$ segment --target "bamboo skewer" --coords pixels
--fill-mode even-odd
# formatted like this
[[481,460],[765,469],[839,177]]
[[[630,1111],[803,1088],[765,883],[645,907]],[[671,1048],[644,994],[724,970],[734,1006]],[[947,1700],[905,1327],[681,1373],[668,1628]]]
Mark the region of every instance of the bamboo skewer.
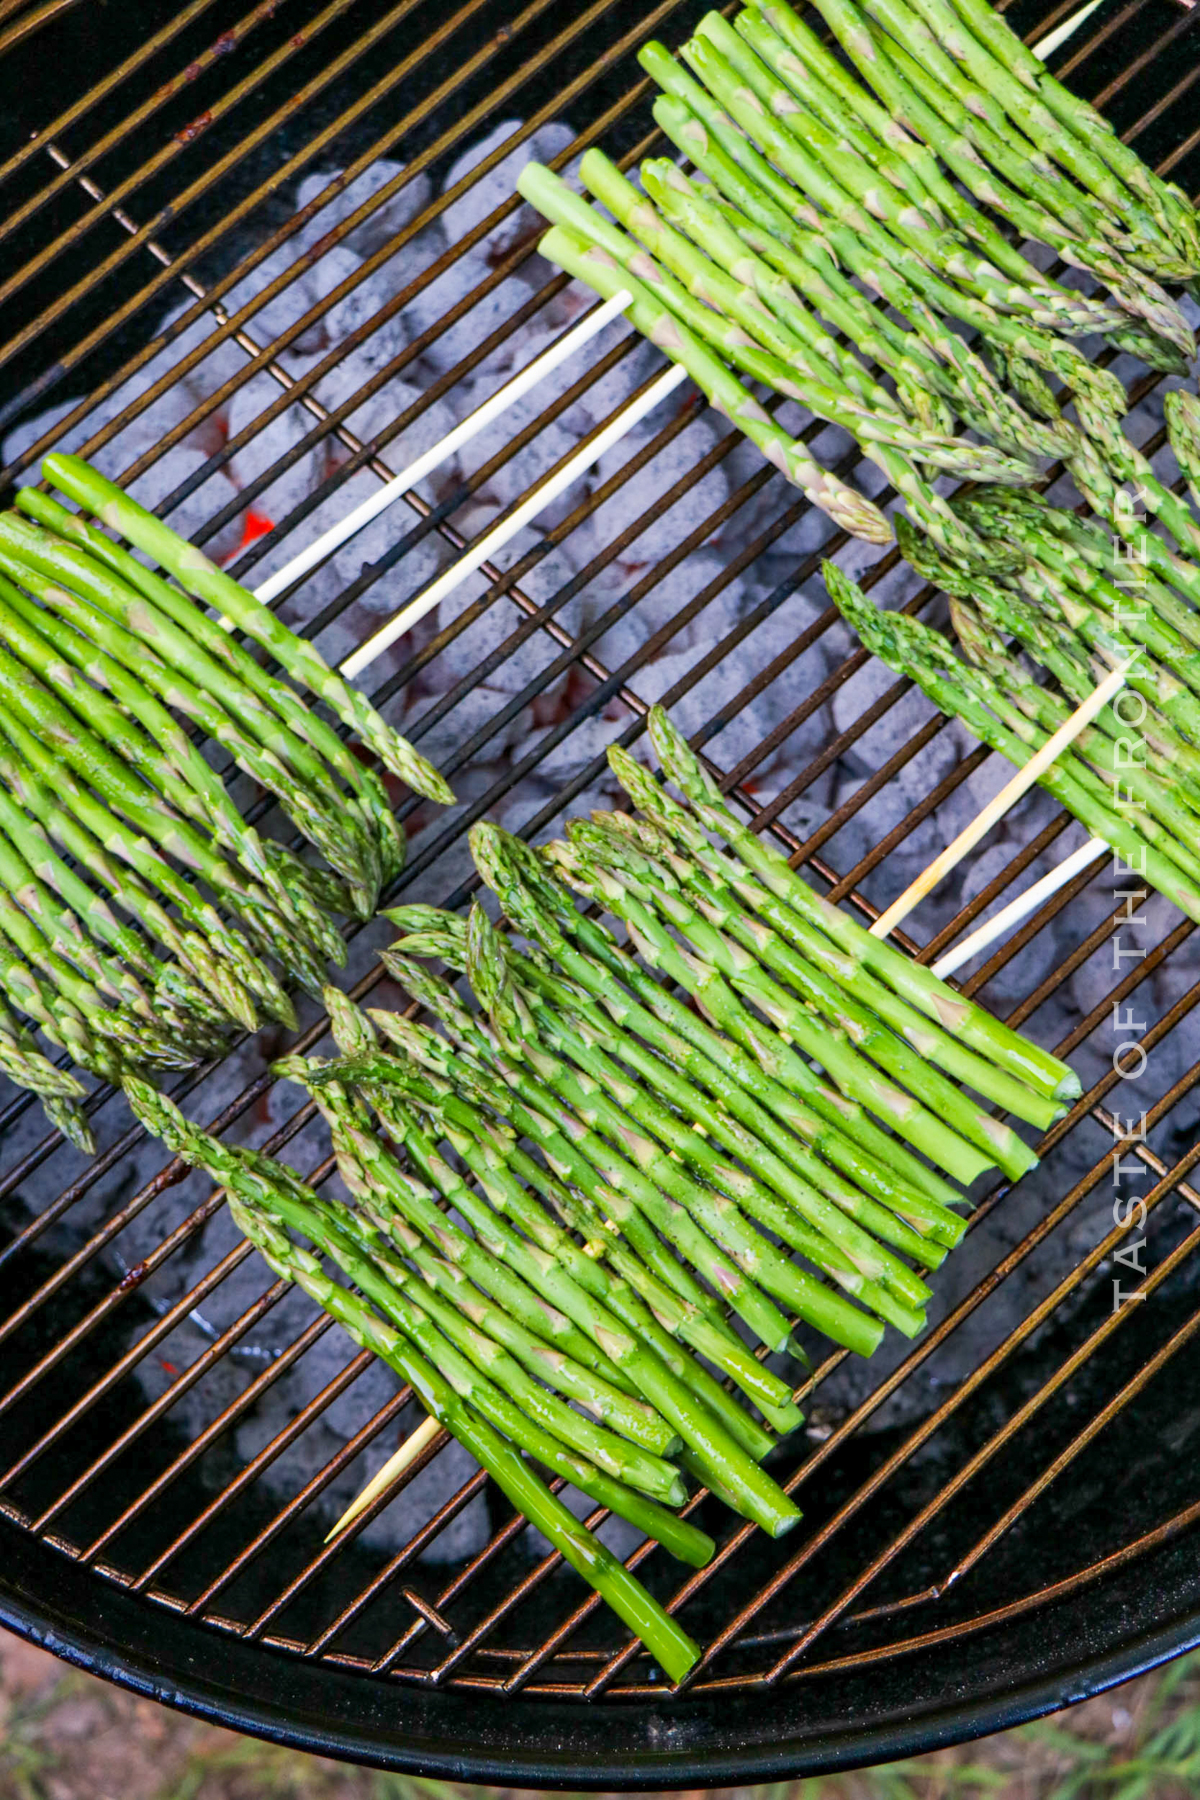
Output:
[[443,1433],[443,1428],[434,1417],[427,1417],[409,1435],[394,1453],[368,1482],[329,1532],[324,1541],[326,1545],[346,1530],[363,1511],[381,1494],[394,1485],[415,1460]]
[[1110,672],[1108,676],[981,811],[869,928],[872,936],[886,938],[997,823],[1113,698],[1123,686],[1130,663]]

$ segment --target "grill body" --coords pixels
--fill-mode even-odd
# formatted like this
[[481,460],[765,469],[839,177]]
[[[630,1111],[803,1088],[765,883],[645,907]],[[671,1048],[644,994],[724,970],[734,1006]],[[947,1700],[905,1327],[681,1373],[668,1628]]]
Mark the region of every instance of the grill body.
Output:
[[[678,1698],[451,1449],[432,1448],[395,1501],[326,1550],[331,1519],[415,1419],[414,1405],[246,1254],[214,1194],[140,1137],[116,1098],[94,1095],[100,1156],[86,1167],[41,1128],[25,1099],[0,1096],[0,1618],[66,1656],[168,1702],[310,1749],[390,1766],[533,1786],[690,1787],[874,1762],[1013,1723],[1094,1692],[1200,1641],[1193,1433],[1199,1428],[1198,978],[1191,929],[1153,901],[1132,937],[1110,872],[1093,866],[961,981],[1081,1066],[1086,1094],[1018,1190],[984,1189],[966,1245],[939,1270],[929,1333],[855,1370],[814,1342],[806,1431],[776,1455],[806,1514],[797,1534],[775,1546],[702,1509],[721,1546],[713,1568],[692,1578],[639,1551],[639,1571],[711,1652],[692,1689]],[[6,67],[22,106],[0,148],[6,251],[0,372],[4,481],[15,482],[55,445],[90,454],[251,584],[481,399],[568,321],[564,282],[534,257],[535,225],[511,200],[512,156],[568,160],[591,141],[632,160],[657,145],[635,50],[650,35],[678,42],[704,8],[660,0],[433,8],[427,0],[145,5],[126,43],[86,0],[11,48]],[[753,821],[864,921],[875,916],[1007,772],[864,658],[826,605],[816,567],[830,553],[915,608],[938,605],[893,558],[865,559],[692,400],[657,415],[364,681],[378,703],[453,775],[465,804],[440,820],[406,807],[413,853],[393,897],[462,904],[472,887],[464,833],[485,812],[537,837],[579,808],[605,802],[603,745],[640,742],[647,704],[665,698]],[[657,373],[658,358],[616,325],[463,465],[400,505],[280,606],[338,656]],[[1195,27],[1173,0],[1104,6],[1065,53],[1065,71],[1157,165],[1196,189]],[[328,1180],[322,1131],[265,1073],[281,1044],[264,1038],[179,1086],[189,1112]],[[921,915],[908,944],[928,961],[1067,850],[1070,823],[1037,795]],[[371,927],[352,940],[346,985],[377,1001],[387,996]],[[1147,1074],[1137,1083],[1114,1065],[1114,1005],[1136,1015]],[[1131,386],[1138,441],[1161,451],[1154,379]],[[822,454],[859,480],[871,475],[832,433],[808,428]],[[1013,22],[1034,39],[1071,10],[1020,5]],[[310,1005],[299,1046],[327,1048]],[[1147,1296],[1113,1311],[1115,1280]]]

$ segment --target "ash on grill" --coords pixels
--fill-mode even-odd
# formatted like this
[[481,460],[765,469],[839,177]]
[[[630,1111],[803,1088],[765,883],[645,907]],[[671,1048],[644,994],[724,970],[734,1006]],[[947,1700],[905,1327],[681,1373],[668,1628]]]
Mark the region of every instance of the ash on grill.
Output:
[[[957,723],[944,724],[881,785],[870,779],[933,714],[876,662],[845,662],[853,646],[840,622],[826,622],[797,659],[783,655],[828,609],[812,554],[829,540],[829,521],[812,510],[779,536],[771,528],[791,497],[774,476],[706,534],[705,523],[763,465],[744,443],[694,475],[728,428],[683,397],[677,431],[615,495],[566,532],[557,528],[660,433],[668,420],[653,414],[501,555],[505,568],[536,550],[520,586],[539,605],[571,588],[557,616],[613,672],[641,652],[631,684],[645,703],[665,697],[685,732],[729,717],[705,747],[729,771],[813,697],[750,779],[761,802],[787,792],[782,821],[844,872],[880,907],[897,896],[1010,773],[994,756],[942,796],[932,817],[911,825],[875,866],[869,853],[976,749]],[[503,653],[522,616],[503,596],[414,671],[414,659],[487,589],[476,575],[363,677],[369,691],[398,675],[387,716],[452,775],[464,806],[511,781],[488,811],[515,830],[573,786],[574,811],[615,799],[601,753],[631,716],[619,696],[589,711],[595,679],[574,661],[494,730],[492,719],[549,668],[560,648],[537,630]],[[426,331],[431,341],[345,420],[366,443],[411,409],[415,417],[384,450],[392,469],[403,467],[549,344],[591,300],[574,288],[563,291],[429,406],[420,400],[543,285],[551,272],[535,254],[444,333],[437,323],[538,228],[523,208],[446,269],[409,307],[365,335],[315,386],[325,408],[340,407]],[[132,491],[254,585],[378,487],[378,475],[362,469],[290,531],[274,531],[349,455],[328,430],[246,503],[242,490],[315,430],[312,418],[263,371],[147,467]],[[438,472],[425,491],[467,539],[476,535],[659,369],[659,353],[638,342],[554,418],[542,418],[554,396],[539,388]],[[317,638],[330,661],[342,658],[452,560],[452,549],[398,505],[312,575],[283,609],[294,626],[314,619],[408,532],[413,542]],[[531,156],[548,161],[573,139],[567,126],[545,126],[277,357],[290,376],[302,377],[511,194],[518,167]],[[1024,1278],[1004,1284],[875,1418],[893,1426],[977,1364],[1104,1233],[1112,1198],[1100,1187]],[[933,1323],[1090,1167],[1102,1148],[1098,1128],[1077,1130],[938,1273]],[[310,265],[249,323],[265,347],[428,204],[429,181],[421,176]],[[289,1293],[170,1409],[174,1429],[187,1442],[242,1393],[312,1316],[305,1300]],[[137,1364],[145,1398],[162,1395],[263,1293],[262,1267],[247,1257]],[[328,1406],[261,1478],[277,1501],[294,1494],[390,1402],[395,1380],[377,1363]],[[329,1330],[245,1412],[223,1442],[230,1465],[248,1461],[351,1361],[346,1339]],[[103,472],[119,477],[245,365],[245,351],[227,341],[92,455]],[[984,997],[1002,1013],[1034,988],[1112,911],[1111,881],[1095,882],[988,983]],[[238,1238],[223,1210],[139,1284],[138,1301],[118,1311],[114,1350],[138,1342],[152,1313],[177,1307]],[[922,909],[922,930],[932,934],[990,882],[1055,815],[1055,804],[1037,789]],[[149,1142],[121,1161],[40,1245],[51,1264],[65,1257],[161,1166],[161,1147]],[[407,1500],[368,1527],[368,1543],[397,1547],[467,1478],[471,1460],[453,1445],[411,1483]],[[226,298],[231,313],[318,246],[327,232],[397,171],[379,162]],[[115,1276],[137,1268],[205,1195],[196,1178],[156,1195],[118,1235],[108,1253]],[[413,855],[426,862],[404,898],[441,901],[470,870],[454,820],[412,817]],[[214,328],[202,318],[93,412],[58,447],[73,450],[132,403]],[[1052,1043],[1107,995],[1115,979],[1105,938],[1034,1030]],[[322,1506],[335,1513],[417,1420],[411,1406],[324,1490]],[[904,1351],[899,1340],[867,1368],[845,1365],[820,1391],[823,1419],[857,1402]],[[479,1498],[438,1535],[427,1556],[457,1560],[480,1548],[489,1527]],[[244,1087],[250,1053],[228,1058],[187,1103],[207,1120]],[[1177,957],[1138,996],[1149,1018],[1163,1014],[1191,979]],[[1189,1058],[1187,1033],[1179,1030],[1158,1050],[1149,1102],[1170,1085]],[[287,1118],[293,1101],[270,1092],[234,1132],[260,1138]],[[19,425],[2,447],[10,463],[75,402]],[[516,128],[509,121],[474,146],[445,176],[450,189]],[[307,1174],[324,1154],[318,1133],[303,1130],[282,1153]],[[1023,874],[1030,883],[1083,839],[1072,823]],[[691,674],[700,657],[753,617],[753,630],[698,681]],[[369,928],[353,943],[348,979],[365,972],[388,933]],[[42,1133],[30,1111],[4,1140],[14,1162]],[[1172,926],[1170,908],[1151,897],[1143,942],[1152,948]],[[1161,424],[1161,390],[1142,403],[1131,427],[1140,442]],[[875,703],[880,719],[840,755],[822,754]],[[673,571],[640,594],[639,577],[697,532]],[[817,427],[818,454],[830,464],[850,447],[833,428]],[[679,496],[646,530],[637,527],[645,508],[678,484]],[[1103,1045],[1077,1053],[1085,1087],[1102,1071]],[[586,354],[593,366],[627,335],[619,322]],[[883,579],[900,599],[917,590],[903,564]],[[852,543],[839,556],[856,574],[876,553]],[[327,172],[301,182],[298,207],[327,185]],[[875,492],[878,472],[863,464],[854,477]],[[589,373],[568,364],[555,392]],[[780,655],[780,674],[743,692]],[[1177,1108],[1174,1131],[1186,1132],[1193,1108]],[[472,675],[492,652],[497,665],[479,682]],[[505,448],[526,429],[531,439],[510,457]],[[122,1127],[104,1111],[106,1142]]]

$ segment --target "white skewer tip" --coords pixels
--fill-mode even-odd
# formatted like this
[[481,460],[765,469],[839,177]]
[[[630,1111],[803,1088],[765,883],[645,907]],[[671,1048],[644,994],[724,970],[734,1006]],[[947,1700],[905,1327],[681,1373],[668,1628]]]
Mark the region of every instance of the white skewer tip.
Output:
[[395,1484],[404,1472],[439,1434],[443,1430],[435,1418],[427,1417],[409,1435],[395,1452],[365,1486],[324,1539],[326,1545],[346,1530],[351,1523],[383,1492]]
[[945,980],[999,939],[1015,929],[1043,903],[1071,881],[1099,856],[1107,854],[1110,847],[1104,839],[1092,838],[945,954],[932,965],[932,973]]

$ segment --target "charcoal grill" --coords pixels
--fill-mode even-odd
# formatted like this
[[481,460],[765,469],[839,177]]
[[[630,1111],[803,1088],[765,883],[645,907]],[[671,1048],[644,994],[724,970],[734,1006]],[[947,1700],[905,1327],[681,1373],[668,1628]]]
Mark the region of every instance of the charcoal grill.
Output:
[[[85,1166],[17,1096],[0,1109],[0,1619],[64,1656],[170,1703],[287,1743],[387,1766],[534,1786],[686,1787],[873,1762],[1011,1724],[1089,1694],[1200,1642],[1200,1492],[1193,1445],[1200,1424],[1196,969],[1191,927],[1152,899],[1133,926],[1110,872],[1094,861],[960,981],[1079,1065],[1085,1097],[1049,1135],[1035,1176],[981,1193],[968,1242],[942,1270],[927,1336],[856,1370],[820,1349],[801,1391],[809,1425],[776,1459],[806,1513],[800,1533],[775,1546],[724,1518],[712,1567],[686,1577],[643,1547],[631,1559],[706,1648],[688,1692],[668,1695],[645,1657],[440,1438],[408,1472],[404,1491],[326,1547],[332,1519],[416,1419],[415,1408],[240,1247],[220,1200],[143,1139],[110,1091],[90,1098],[101,1154]],[[455,10],[423,0],[159,0],[121,9],[89,1],[20,11],[6,47],[0,416],[8,484],[64,444],[98,459],[250,581],[291,554],[499,381],[569,318],[566,282],[542,264],[501,162],[534,146],[561,167],[592,142],[632,162],[656,143],[635,50],[651,34],[678,40],[703,9],[691,0],[462,0]],[[456,780],[463,802],[448,816],[406,808],[413,852],[395,894],[462,905],[472,888],[464,832],[488,812],[536,837],[603,790],[605,742],[639,743],[649,701],[664,698],[747,813],[835,899],[871,921],[1005,771],[851,645],[815,577],[820,556],[835,553],[921,611],[939,605],[896,561],[844,540],[683,391],[459,596],[370,673],[377,700]],[[276,604],[338,654],[652,381],[660,365],[619,321],[471,463],[384,516],[363,552],[335,558]],[[1176,0],[1109,0],[1055,59],[1152,163],[1197,188],[1196,25]],[[930,961],[1066,853],[1078,828],[1037,794],[915,918],[908,948]],[[265,1037],[181,1082],[177,1096],[212,1128],[282,1153],[319,1182],[330,1175],[318,1126],[265,1072],[280,1044]],[[371,928],[353,939],[347,981],[360,997],[384,987]],[[1016,0],[1012,20],[1034,42],[1072,10]],[[1132,388],[1136,434],[1158,452],[1153,378]],[[405,164],[371,192],[355,181],[382,159]],[[324,1023],[309,1007],[299,1047],[320,1045]],[[842,472],[872,479],[842,442]]]

